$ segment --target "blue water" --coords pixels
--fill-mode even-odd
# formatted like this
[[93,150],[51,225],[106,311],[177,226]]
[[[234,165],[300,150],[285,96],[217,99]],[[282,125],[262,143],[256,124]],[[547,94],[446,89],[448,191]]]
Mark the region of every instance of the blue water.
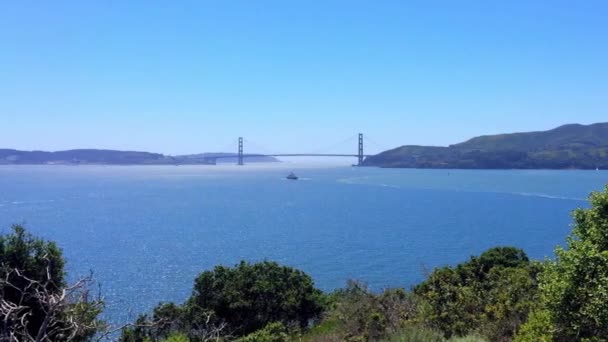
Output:
[[219,264],[232,265],[243,259],[254,261],[266,259],[297,267],[311,274],[320,288],[330,290],[344,285],[347,279],[358,279],[377,289],[394,286],[410,286],[421,280],[426,272],[436,266],[458,263],[495,245],[513,245],[523,248],[531,257],[540,259],[552,255],[553,247],[562,243],[569,230],[571,209],[586,206],[585,198],[591,190],[600,190],[608,180],[608,171],[509,171],[409,170],[341,167],[300,168],[295,170],[302,180],[289,182],[283,178],[292,166],[272,166],[130,167],[0,166],[0,232],[7,233],[12,223],[24,223],[35,234],[54,240],[64,249],[70,276],[85,275],[92,268],[108,303],[107,315],[114,321],[123,321],[148,310],[161,301],[182,301],[190,294],[193,280],[198,273]]

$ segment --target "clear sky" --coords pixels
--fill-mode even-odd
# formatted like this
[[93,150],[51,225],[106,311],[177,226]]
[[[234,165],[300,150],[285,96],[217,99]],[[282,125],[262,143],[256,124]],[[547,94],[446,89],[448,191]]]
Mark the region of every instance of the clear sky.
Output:
[[[535,0],[511,1],[355,1],[198,0],[194,1],[7,1],[0,2],[0,148],[59,150],[71,148],[101,148],[142,150],[173,154],[225,150],[241,135],[270,152],[312,152],[363,132],[383,148],[409,144],[449,145],[479,134],[548,129],[561,124],[608,121],[608,1]],[[357,148],[351,143],[340,150]],[[379,148],[368,144],[371,153]]]

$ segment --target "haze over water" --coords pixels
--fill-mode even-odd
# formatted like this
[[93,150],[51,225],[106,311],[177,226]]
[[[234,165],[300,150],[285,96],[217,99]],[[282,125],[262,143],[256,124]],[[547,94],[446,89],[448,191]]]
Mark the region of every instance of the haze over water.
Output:
[[[348,279],[358,279],[377,289],[394,286],[410,287],[422,279],[425,271],[437,266],[457,263],[494,245],[512,245],[522,248],[533,258],[552,256],[555,245],[562,243],[569,231],[570,210],[586,205],[585,199],[590,191],[602,189],[608,178],[606,171],[492,171],[383,169],[281,164],[277,165],[215,166],[147,166],[143,167],[63,166],[0,166],[0,232],[7,233],[11,223],[24,223],[35,234],[58,242],[67,258],[69,276],[76,277],[93,269],[108,301],[107,316],[119,322],[148,310],[161,301],[182,301],[189,295],[196,275],[219,264],[232,265],[242,260],[257,261],[267,259],[299,268],[311,274],[320,288],[328,290],[343,286]],[[286,181],[283,176],[294,168],[301,181]]]

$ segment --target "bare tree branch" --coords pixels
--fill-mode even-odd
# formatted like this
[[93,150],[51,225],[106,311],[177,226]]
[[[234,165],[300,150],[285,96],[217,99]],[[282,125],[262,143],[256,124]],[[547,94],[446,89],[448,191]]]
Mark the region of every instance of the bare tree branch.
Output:
[[[1,266],[4,271],[0,281],[0,315],[4,329],[0,333],[0,340],[12,342],[25,341],[37,342],[52,341],[73,341],[79,336],[94,333],[104,325],[95,318],[103,307],[103,298],[100,297],[94,300],[89,300],[89,285],[93,283],[93,274],[77,280],[74,284],[58,289],[51,276],[50,266],[47,266],[42,279],[34,280],[25,275],[23,271],[18,269],[7,269],[5,264]],[[35,314],[44,316],[37,318],[42,322],[36,332],[30,321],[34,314],[34,309],[41,310]],[[8,300],[4,294],[8,288],[18,294],[17,300]],[[45,254],[45,259],[51,263]]]

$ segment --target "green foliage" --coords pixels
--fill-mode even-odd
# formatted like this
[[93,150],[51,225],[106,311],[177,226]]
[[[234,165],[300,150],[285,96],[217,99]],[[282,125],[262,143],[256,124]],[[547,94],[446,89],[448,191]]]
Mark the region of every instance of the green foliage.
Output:
[[455,337],[451,338],[446,342],[487,342],[489,341],[484,338],[476,335],[467,335],[469,336],[459,337]]
[[156,323],[150,330],[149,336],[150,335],[156,338],[169,336],[174,333],[180,331],[186,331],[184,319],[185,312],[183,308],[173,303],[161,303],[153,310],[152,321]]
[[529,317],[526,323],[522,325],[514,340],[516,342],[550,342],[554,341],[554,332],[551,314],[546,310],[539,309],[530,313]]
[[444,342],[445,340],[442,333],[420,326],[412,325],[402,329],[383,341],[384,342]]
[[295,323],[302,327],[307,326],[311,320],[317,318],[322,311],[321,298],[321,291],[315,288],[313,281],[310,277],[301,271],[272,262],[266,261],[254,264],[242,262],[233,268],[218,266],[212,271],[203,272],[195,281],[193,294],[187,304],[191,310],[191,317],[195,318],[203,311],[212,311],[218,319],[225,321],[234,329],[237,335],[245,335],[260,329],[273,322],[281,322],[285,324]]
[[521,324],[525,321],[530,310],[534,307],[537,294],[537,286],[536,279],[539,269],[538,265],[531,263],[523,251],[510,247],[497,247],[487,251],[478,257],[473,257],[467,262],[460,264],[454,268],[446,267],[437,269],[422,283],[413,290],[424,303],[421,307],[421,320],[445,333],[446,337],[457,336],[464,336],[473,332],[478,332],[493,341],[509,341]]
[[512,247],[496,247],[488,250],[483,253],[477,258],[473,257],[471,262],[465,265],[477,266],[478,270],[478,274],[482,276],[486,274],[492,269],[496,267],[514,268],[527,265],[529,263],[529,259],[523,250]]
[[287,330],[285,326],[282,323],[276,322],[275,323],[271,323],[262,329],[250,334],[235,341],[236,342],[290,342],[291,340]]
[[[13,273],[14,270],[19,270],[27,279],[42,280],[46,278],[48,268],[51,281],[46,288],[52,293],[57,293],[65,283],[63,267],[64,263],[61,251],[53,242],[46,242],[33,236],[25,231],[24,227],[14,224],[12,234],[0,236],[0,278],[5,279],[8,275],[8,282],[17,287],[4,286],[0,287],[0,294],[2,298],[12,303],[19,303],[22,291],[28,286],[29,282]],[[31,315],[27,329],[35,336],[42,323],[44,316],[44,308],[34,296],[28,296],[24,305],[31,308]]]
[[126,327],[122,329],[121,335],[118,342],[145,342],[152,341],[154,336],[154,340],[158,340],[158,337],[168,337],[165,335],[160,335],[155,332],[154,327],[151,326],[147,316],[145,315],[140,315],[136,320],[132,326]]
[[497,169],[532,169],[536,168],[557,169],[577,168],[582,169],[608,168],[608,160],[606,156],[608,152],[608,123],[600,123],[586,126],[580,125],[565,125],[548,131],[493,135],[476,137],[468,141],[447,147],[425,146],[402,146],[370,157],[365,160],[365,165],[388,167],[430,168]]
[[311,327],[305,334],[300,337],[300,342],[332,341],[341,341],[338,329],[338,321],[334,318],[326,318],[317,324]]
[[162,341],[163,342],[190,342],[190,340],[185,334],[181,334],[177,333],[176,334],[172,334]]
[[[6,302],[27,307],[27,314],[25,318],[27,334],[36,337],[40,330],[47,331],[54,330],[47,336],[55,341],[61,341],[65,339],[65,333],[70,333],[73,328],[68,328],[62,320],[69,310],[70,318],[65,320],[75,320],[83,326],[92,324],[100,312],[99,308],[91,305],[86,301],[77,300],[63,307],[65,311],[50,311],[49,307],[55,304],[51,296],[58,296],[66,285],[62,252],[55,243],[37,238],[28,233],[22,225],[13,225],[12,233],[0,236],[0,291],[0,297]],[[93,328],[82,328],[77,331],[73,341],[84,341],[96,332]],[[3,328],[8,330],[16,329],[17,323],[7,316],[3,322]],[[5,331],[0,330],[0,340]],[[52,321],[53,329],[47,327]],[[44,320],[49,321],[43,325]]]
[[253,264],[242,262],[232,268],[217,265],[214,270],[201,273],[196,279],[192,296],[182,306],[171,303],[161,304],[155,308],[151,317],[142,316],[134,326],[123,330],[120,342],[142,342],[146,339],[158,341],[176,333],[184,333],[193,341],[201,340],[201,336],[245,336],[249,334],[257,338],[276,332],[277,325],[288,326],[307,327],[309,323],[321,314],[324,302],[321,291],[315,288],[312,279],[303,272],[271,262],[264,262]]
[[542,311],[522,329],[520,341],[526,341],[536,337],[535,333],[544,334],[552,332],[554,341],[600,341],[608,338],[608,285],[608,185],[603,192],[592,193],[590,197],[591,208],[587,209],[578,209],[573,213],[574,223],[572,233],[567,239],[567,249],[558,247],[555,252],[556,256],[555,260],[548,262],[540,277],[541,285]]
[[[26,232],[25,228],[20,225],[12,226],[13,233],[11,234],[0,236],[0,258],[1,266],[0,270],[4,274],[13,269],[18,269],[27,277],[31,279],[45,279],[47,276],[47,269],[54,286],[55,290],[65,285],[64,272],[64,262],[61,251],[54,242],[47,241],[37,238]],[[11,293],[7,291],[5,295]]]
[[401,289],[389,289],[379,294],[372,293],[365,285],[350,280],[346,288],[336,291],[332,296],[335,302],[331,311],[326,319],[336,323],[336,331],[344,341],[376,341],[389,335],[401,329],[403,324],[414,317],[417,309],[415,300],[411,294]]
[[538,265],[534,264],[528,267],[494,268],[490,270],[487,281],[488,285],[481,296],[484,304],[484,308],[481,314],[481,326],[476,331],[494,341],[509,341],[516,333],[519,328],[527,319],[530,312],[536,305],[538,289],[537,279]]
[[420,325],[410,325],[386,339],[382,342],[489,342],[485,338],[475,335],[470,335],[462,337],[453,337],[446,340],[441,332],[430,329]]
[[475,282],[467,280],[463,281],[457,271],[449,267],[438,269],[433,272],[426,281],[419,285],[415,289],[416,294],[422,298],[426,303],[424,312],[428,315],[422,319],[428,322],[434,327],[444,332],[446,336],[457,335],[463,335],[474,329],[478,326],[478,315],[482,306],[476,293]]

